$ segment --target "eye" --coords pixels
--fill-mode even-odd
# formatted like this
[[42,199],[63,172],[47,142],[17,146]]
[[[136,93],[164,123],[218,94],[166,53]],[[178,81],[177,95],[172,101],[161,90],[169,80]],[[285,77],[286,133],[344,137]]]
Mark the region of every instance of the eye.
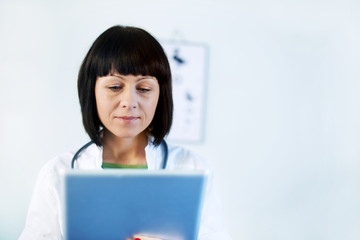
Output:
[[152,90],[149,88],[140,87],[136,89],[138,90],[138,91],[142,93],[146,93]]
[[118,85],[113,85],[115,86],[110,86],[107,88],[113,91],[120,91],[122,88],[122,86]]

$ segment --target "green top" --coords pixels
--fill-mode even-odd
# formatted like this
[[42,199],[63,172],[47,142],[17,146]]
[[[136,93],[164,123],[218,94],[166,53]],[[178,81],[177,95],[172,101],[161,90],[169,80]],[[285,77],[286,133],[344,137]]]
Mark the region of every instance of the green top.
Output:
[[118,164],[103,162],[102,164],[102,168],[116,168],[127,169],[125,168],[132,169],[146,169],[148,168],[147,164],[143,165],[130,165]]

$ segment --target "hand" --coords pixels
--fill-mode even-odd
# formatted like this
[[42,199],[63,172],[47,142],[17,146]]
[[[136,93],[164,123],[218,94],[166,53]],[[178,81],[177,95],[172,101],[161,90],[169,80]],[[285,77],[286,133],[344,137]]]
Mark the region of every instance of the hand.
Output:
[[154,237],[151,237],[139,235],[133,235],[135,236],[131,239],[131,238],[126,239],[128,240],[162,240],[162,239]]

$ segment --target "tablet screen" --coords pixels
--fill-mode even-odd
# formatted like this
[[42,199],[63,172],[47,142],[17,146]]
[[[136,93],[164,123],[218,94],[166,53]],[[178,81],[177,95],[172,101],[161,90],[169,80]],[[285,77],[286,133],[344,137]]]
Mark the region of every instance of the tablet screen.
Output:
[[206,182],[208,173],[204,171],[170,171],[158,170],[154,171],[142,170],[125,170],[68,171],[64,175],[64,227],[65,239],[101,239],[116,240],[129,238],[136,234],[160,237],[164,239],[181,240],[193,240],[197,239]]

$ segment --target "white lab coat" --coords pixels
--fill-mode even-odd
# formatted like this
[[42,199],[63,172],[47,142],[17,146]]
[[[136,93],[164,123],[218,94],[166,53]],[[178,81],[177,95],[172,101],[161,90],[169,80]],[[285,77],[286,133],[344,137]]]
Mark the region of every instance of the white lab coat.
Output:
[[[63,233],[60,189],[61,183],[61,174],[64,170],[71,169],[71,161],[75,152],[68,152],[52,159],[41,169],[33,193],[29,209],[25,227],[20,237],[20,240],[63,239]],[[208,182],[203,211],[199,232],[199,240],[226,240],[231,239],[226,229],[221,207],[213,186],[213,177],[211,177]],[[192,169],[209,169],[204,160],[190,151],[183,148],[169,145],[168,161],[166,169],[170,170],[175,169],[179,170]],[[102,148],[92,144],[85,150],[80,155],[75,164],[75,168],[92,170],[97,169],[101,169],[102,159]],[[147,163],[149,170],[161,169],[164,151],[162,147],[155,147],[150,141],[145,150]]]

